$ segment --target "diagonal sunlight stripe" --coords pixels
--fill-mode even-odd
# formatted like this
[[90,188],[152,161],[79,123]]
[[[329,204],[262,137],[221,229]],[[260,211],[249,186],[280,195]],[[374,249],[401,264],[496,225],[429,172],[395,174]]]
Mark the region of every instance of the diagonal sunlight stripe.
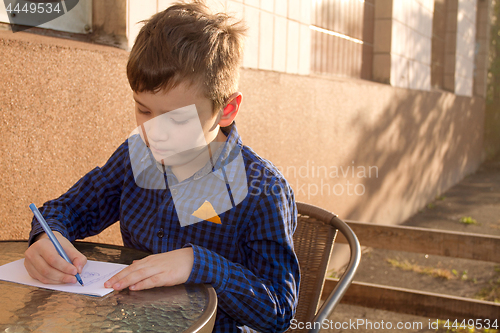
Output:
[[67,12],[67,10],[66,5],[64,0],[61,1],[61,2],[65,15]]
[[331,35],[341,38],[360,44],[364,44],[364,41],[339,33],[325,29],[312,25],[310,25],[309,28],[316,31]]

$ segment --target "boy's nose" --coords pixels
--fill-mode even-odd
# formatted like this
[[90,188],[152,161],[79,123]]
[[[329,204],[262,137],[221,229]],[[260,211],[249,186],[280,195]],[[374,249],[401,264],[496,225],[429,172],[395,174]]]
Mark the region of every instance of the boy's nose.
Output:
[[166,119],[162,119],[162,115],[148,121],[144,124],[145,126],[147,136],[149,140],[154,142],[167,141],[169,138],[169,125]]

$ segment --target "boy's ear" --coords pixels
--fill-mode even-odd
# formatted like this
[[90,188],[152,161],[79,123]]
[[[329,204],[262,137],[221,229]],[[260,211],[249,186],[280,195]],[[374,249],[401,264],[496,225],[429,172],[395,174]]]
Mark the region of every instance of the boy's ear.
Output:
[[242,101],[242,92],[234,92],[229,98],[227,103],[221,112],[219,123],[220,127],[227,127],[233,122],[239,111],[240,106]]

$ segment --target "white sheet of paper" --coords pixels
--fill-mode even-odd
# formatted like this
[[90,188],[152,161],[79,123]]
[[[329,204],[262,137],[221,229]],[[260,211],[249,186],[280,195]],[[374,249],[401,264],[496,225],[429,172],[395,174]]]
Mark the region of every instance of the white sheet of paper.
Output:
[[94,296],[103,296],[113,291],[113,288],[104,288],[104,282],[126,267],[127,265],[112,263],[88,260],[80,276],[84,284],[82,287],[79,283],[71,284],[45,284],[30,277],[24,265],[24,258],[16,261],[0,266],[0,280],[8,281],[48,289]]

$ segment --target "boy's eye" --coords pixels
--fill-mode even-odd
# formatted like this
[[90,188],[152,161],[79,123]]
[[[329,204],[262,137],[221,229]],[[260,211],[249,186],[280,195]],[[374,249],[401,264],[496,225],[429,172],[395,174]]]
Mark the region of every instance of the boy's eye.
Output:
[[149,111],[145,111],[138,109],[138,112],[141,114],[148,115],[151,113]]
[[177,125],[183,125],[188,123],[189,119],[181,121],[180,120],[176,120],[172,118],[171,117],[172,122]]

